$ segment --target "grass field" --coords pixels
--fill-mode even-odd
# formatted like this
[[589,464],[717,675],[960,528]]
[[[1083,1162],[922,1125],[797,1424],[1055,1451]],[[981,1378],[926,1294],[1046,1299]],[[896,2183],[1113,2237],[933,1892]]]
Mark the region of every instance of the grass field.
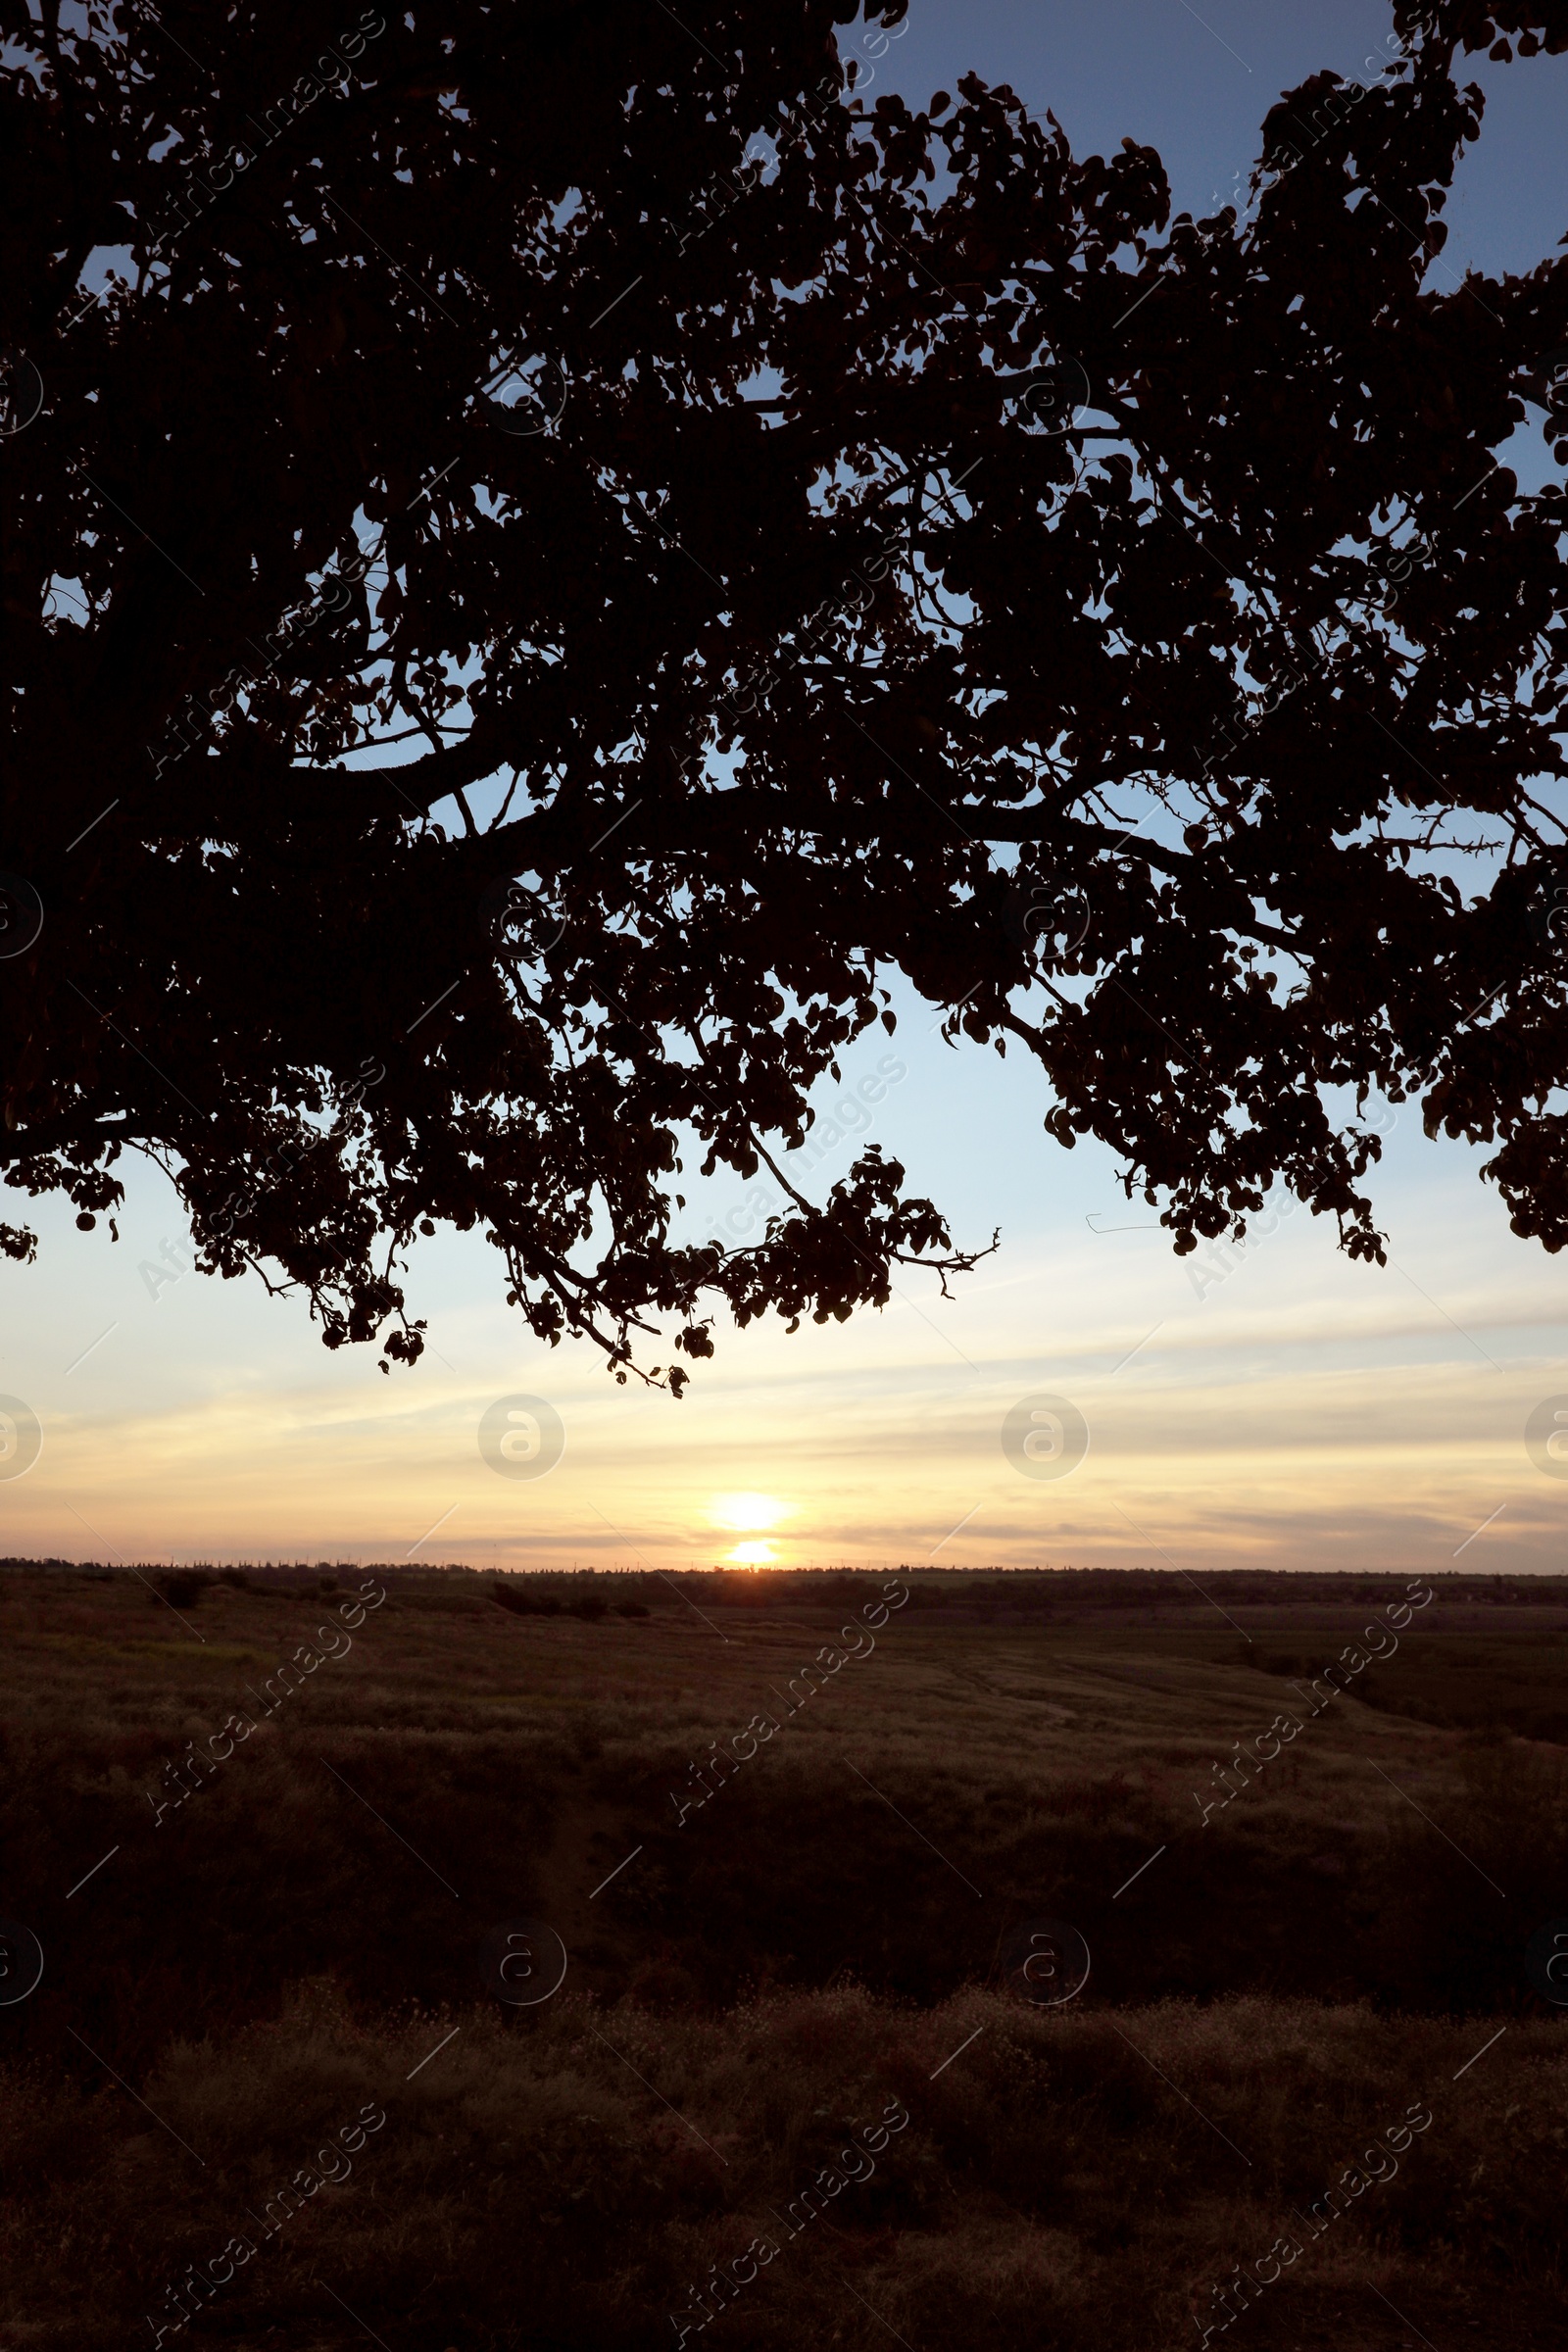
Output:
[[[245,2347],[712,2347],[1043,2345],[1120,2352],[1209,2340],[1248,2347],[1562,2346],[1568,2017],[1532,1988],[1524,1944],[1568,1903],[1568,1586],[1437,1578],[1413,1606],[1401,1580],[1167,1577],[589,1578],[513,1582],[457,1571],[270,1572],[237,1584],[14,1566],[0,1576],[6,1876],[0,1912],[40,1939],[43,1981],[0,2011],[5,2238],[0,2349],[195,2341]],[[500,2000],[490,1938],[511,1927],[522,1942]],[[1088,1945],[1088,1982],[1054,2003],[1078,1943]]]

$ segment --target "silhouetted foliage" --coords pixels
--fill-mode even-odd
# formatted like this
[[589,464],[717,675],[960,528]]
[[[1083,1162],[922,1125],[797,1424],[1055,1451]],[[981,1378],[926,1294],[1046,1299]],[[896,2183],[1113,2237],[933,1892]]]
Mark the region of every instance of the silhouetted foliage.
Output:
[[[27,12],[11,0],[4,79],[16,469],[5,592],[13,697],[0,982],[1,1166],[19,1188],[112,1212],[126,1148],[175,1173],[205,1268],[304,1285],[328,1346],[381,1337],[384,1361],[420,1352],[399,1272],[416,1231],[482,1228],[535,1335],[590,1331],[623,1378],[634,1330],[702,1358],[714,1314],[837,1317],[889,1297],[889,1265],[973,1263],[875,1144],[818,1205],[789,1176],[813,1086],[888,1009],[897,970],[969,1037],[1031,1054],[1051,1082],[1050,1134],[1103,1138],[1185,1250],[1252,1215],[1278,1181],[1335,1219],[1353,1256],[1383,1254],[1363,1182],[1380,1150],[1367,1094],[1418,1100],[1428,1127],[1482,1141],[1518,1233],[1568,1242],[1563,827],[1536,794],[1563,765],[1564,489],[1526,493],[1495,454],[1532,411],[1568,436],[1568,260],[1503,278],[1434,279],[1446,194],[1483,104],[1454,78],[1455,49],[1565,47],[1563,7],[1400,9],[1406,53],[1366,86],[1319,74],[1269,112],[1248,215],[1177,216],[1152,149],[1077,160],[1058,126],[970,74],[924,109],[858,96],[834,39],[845,0],[529,11],[431,0],[324,38],[319,12],[276,1]],[[682,1170],[767,1162],[792,1201],[753,1246],[726,1251],[678,1240]]]

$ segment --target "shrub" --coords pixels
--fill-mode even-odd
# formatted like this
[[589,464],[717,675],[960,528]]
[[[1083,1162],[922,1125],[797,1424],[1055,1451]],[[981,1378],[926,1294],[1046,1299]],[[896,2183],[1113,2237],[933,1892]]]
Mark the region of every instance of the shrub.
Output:
[[562,1604],[553,1594],[538,1597],[520,1589],[520,1580],[509,1580],[504,1583],[486,1588],[489,1597],[511,1613],[534,1616],[555,1616],[561,1614]]
[[215,1580],[206,1571],[168,1571],[155,1579],[155,1589],[161,1597],[177,1609],[193,1608],[207,1589]]

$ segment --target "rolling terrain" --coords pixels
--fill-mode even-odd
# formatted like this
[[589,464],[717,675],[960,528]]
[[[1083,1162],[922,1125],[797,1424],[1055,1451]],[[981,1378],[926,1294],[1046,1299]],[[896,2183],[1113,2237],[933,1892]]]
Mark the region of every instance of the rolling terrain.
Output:
[[459,1569],[251,1571],[240,1581],[13,1564],[0,1575],[0,1652],[6,1659],[3,1917],[39,1939],[43,1980],[0,2010],[5,2255],[0,2348],[190,2341],[238,2346],[541,2347],[863,2345],[1128,2347],[1452,2346],[1485,2329],[1519,2347],[1560,2346],[1568,2042],[1524,1961],[1530,1936],[1568,1911],[1568,1584],[1438,1579],[1100,1576],[484,1577]]

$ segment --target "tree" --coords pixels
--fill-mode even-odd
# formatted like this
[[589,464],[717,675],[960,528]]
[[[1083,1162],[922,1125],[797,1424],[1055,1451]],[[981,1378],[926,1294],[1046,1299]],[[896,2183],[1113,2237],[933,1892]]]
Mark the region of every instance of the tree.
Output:
[[[1270,112],[1247,213],[1177,219],[1154,152],[1075,160],[1059,127],[971,76],[919,112],[866,85],[903,11],[745,0],[517,9],[433,0],[322,36],[317,12],[272,0],[200,9],[6,0],[12,508],[5,561],[11,700],[0,995],[7,1180],[111,1213],[124,1150],[157,1157],[180,1186],[204,1267],[304,1286],[329,1346],[382,1337],[383,1361],[420,1351],[399,1274],[415,1230],[483,1227],[535,1334],[591,1333],[623,1378],[639,1332],[704,1357],[714,1313],[838,1316],[888,1297],[890,1265],[975,1262],[874,1146],[818,1207],[789,1174],[811,1086],[887,1008],[895,969],[947,1012],[947,1031],[1035,1055],[1052,1085],[1051,1135],[1102,1137],[1184,1250],[1244,1222],[1280,1179],[1372,1257],[1370,1090],[1421,1102],[1428,1126],[1486,1141],[1517,1232],[1567,1241],[1563,838],[1564,490],[1523,491],[1496,453],[1532,416],[1568,435],[1568,261],[1499,279],[1435,274],[1445,196],[1483,101],[1456,78],[1462,49],[1568,47],[1564,9],[1400,8],[1386,71],[1313,77]],[[725,1252],[673,1239],[690,1161],[775,1174],[793,1202],[755,1246]]]

